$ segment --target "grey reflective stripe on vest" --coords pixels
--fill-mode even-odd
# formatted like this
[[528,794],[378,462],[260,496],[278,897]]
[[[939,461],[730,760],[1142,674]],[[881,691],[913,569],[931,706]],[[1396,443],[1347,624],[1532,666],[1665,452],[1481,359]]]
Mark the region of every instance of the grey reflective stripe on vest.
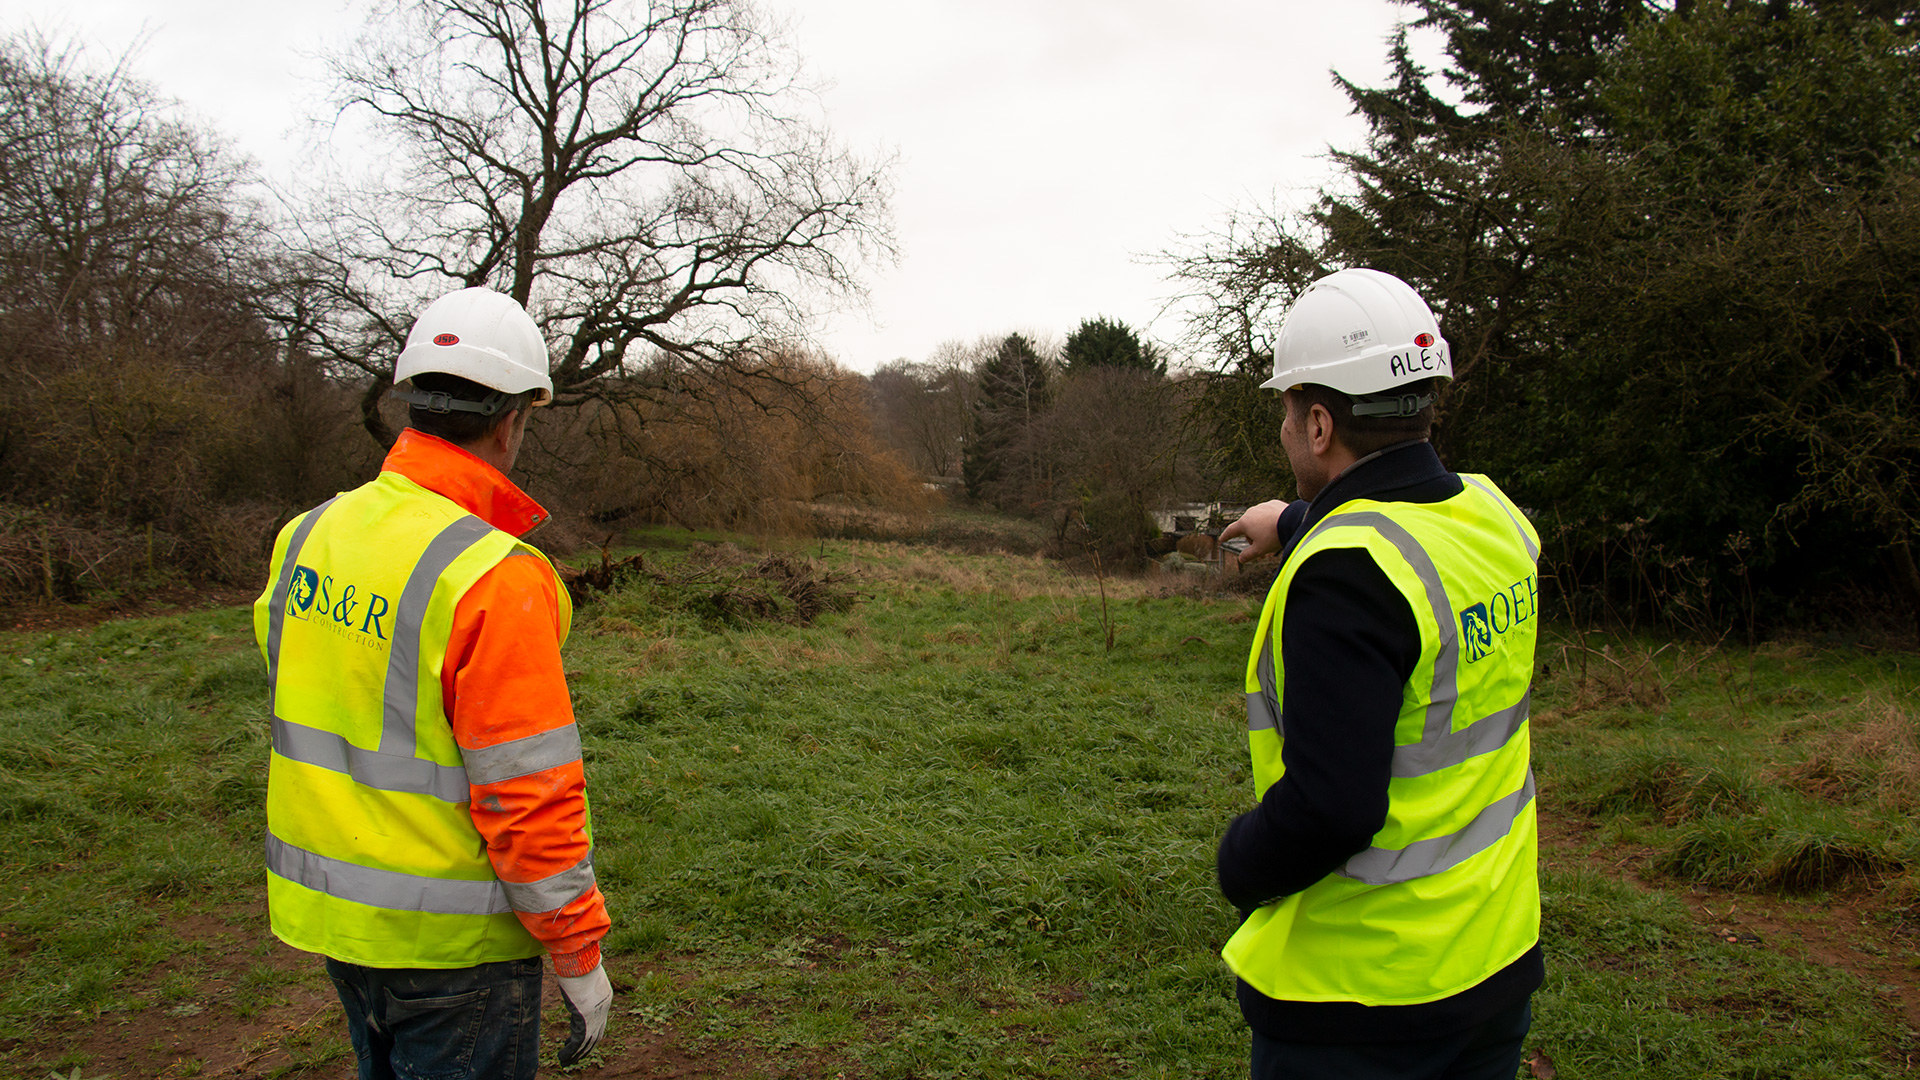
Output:
[[357,747],[338,734],[296,724],[276,716],[271,719],[272,750],[287,759],[349,775],[359,784],[379,790],[428,794],[448,802],[466,802],[471,798],[467,770],[457,766],[447,766],[409,755],[403,756]]
[[1372,848],[1353,857],[1337,873],[1371,884],[1389,884],[1409,881],[1446,871],[1494,845],[1510,833],[1514,823],[1535,796],[1534,778],[1530,768],[1520,789],[1484,808],[1466,828],[1449,835],[1420,840],[1402,849]]
[[1273,729],[1284,738],[1283,719],[1275,685],[1273,641],[1277,628],[1269,627],[1263,642],[1256,670],[1259,691],[1247,694],[1248,731]]
[[329,499],[307,512],[290,537],[280,573],[276,580],[270,600],[267,657],[269,688],[269,711],[271,714],[277,679],[278,659],[287,603],[298,556],[314,526],[322,514],[335,500]]
[[1439,574],[1425,550],[1404,527],[1378,511],[1359,511],[1325,518],[1315,530],[1339,526],[1370,527],[1394,545],[1421,582],[1432,612],[1439,641],[1421,742],[1395,747],[1391,775],[1398,777],[1423,776],[1503,747],[1527,718],[1530,694],[1524,694],[1519,703],[1477,720],[1457,732],[1453,728],[1453,716],[1458,697],[1459,641],[1451,604]]
[[[428,794],[449,802],[469,801],[467,770],[418,758],[414,720],[418,699],[418,664],[426,609],[438,580],[453,560],[490,534],[493,528],[469,514],[443,529],[431,542],[403,588],[396,610],[393,644],[383,691],[382,745],[375,751],[354,746],[340,735],[288,722],[272,711],[272,749],[287,759],[351,775],[357,783],[380,790]],[[295,559],[317,520],[333,499],[307,514],[291,538],[276,585],[270,617],[268,651],[270,707],[276,692],[281,631]],[[572,739],[575,759],[580,756],[577,734]]]
[[497,880],[482,881],[439,879],[361,866],[317,854],[292,845],[269,833],[266,840],[266,862],[272,874],[335,898],[384,909],[467,915],[499,915],[513,910],[503,884]]
[[554,911],[592,890],[597,885],[590,850],[586,857],[573,867],[537,881],[525,883],[500,882],[515,910],[531,914]]
[[1392,765],[1392,775],[1398,777],[1422,776],[1460,764],[1474,757],[1495,751],[1506,745],[1529,717],[1530,687],[1517,704],[1482,718],[1458,732],[1450,731],[1437,739],[1428,734],[1421,743],[1396,747]]
[[1532,537],[1508,504],[1507,500],[1494,491],[1490,486],[1470,476],[1463,475],[1462,479],[1489,495],[1509,518],[1513,523],[1530,558],[1537,563],[1540,556],[1540,550]]
[[408,578],[397,603],[393,638],[383,693],[383,720],[380,750],[387,754],[410,756],[417,750],[415,721],[419,700],[419,664],[423,626],[427,608],[439,579],[454,560],[492,533],[493,528],[474,515],[467,515],[447,526],[430,542]]
[[465,765],[465,776],[474,785],[495,783],[581,760],[582,748],[577,725],[570,723],[562,727],[484,748],[463,748],[461,752]]
[[1436,567],[1422,547],[1406,529],[1384,514],[1372,510],[1329,516],[1316,530],[1342,526],[1370,527],[1395,546],[1419,578],[1428,599],[1438,636],[1438,649],[1433,665],[1433,679],[1420,743],[1394,748],[1393,776],[1421,776],[1435,769],[1421,767],[1415,758],[1419,751],[1430,747],[1434,753],[1442,750],[1440,745],[1451,738],[1453,710],[1458,697],[1457,686],[1459,643],[1450,603]]
[[1284,732],[1281,727],[1279,710],[1272,706],[1273,694],[1264,688],[1263,690],[1246,694],[1247,726],[1249,732],[1273,729],[1284,738]]

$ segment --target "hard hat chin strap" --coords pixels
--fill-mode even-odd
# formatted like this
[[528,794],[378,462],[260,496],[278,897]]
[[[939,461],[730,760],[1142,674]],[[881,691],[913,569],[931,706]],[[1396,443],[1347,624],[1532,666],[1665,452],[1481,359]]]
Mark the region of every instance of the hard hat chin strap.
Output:
[[1351,408],[1354,416],[1412,417],[1436,402],[1439,396],[1438,391],[1424,395],[1405,394],[1397,395],[1367,395],[1356,398]]
[[484,399],[477,402],[453,397],[445,392],[396,388],[391,391],[394,398],[433,413],[468,412],[477,413],[484,417],[495,416],[513,396],[500,391],[494,391]]

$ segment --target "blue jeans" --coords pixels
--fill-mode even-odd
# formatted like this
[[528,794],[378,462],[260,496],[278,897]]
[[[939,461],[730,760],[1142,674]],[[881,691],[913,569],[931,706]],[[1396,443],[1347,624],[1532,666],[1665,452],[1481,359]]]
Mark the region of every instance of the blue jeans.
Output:
[[1521,1061],[1524,1040],[1531,1024],[1530,1000],[1511,1007],[1475,1027],[1440,1038],[1414,1041],[1349,1044],[1314,1044],[1277,1041],[1253,1031],[1251,1073],[1253,1080],[1490,1080],[1514,1080]]
[[489,963],[461,969],[389,969],[362,967],[328,958],[326,964],[346,1013],[361,1080],[533,1080],[537,1069],[542,968],[539,958]]

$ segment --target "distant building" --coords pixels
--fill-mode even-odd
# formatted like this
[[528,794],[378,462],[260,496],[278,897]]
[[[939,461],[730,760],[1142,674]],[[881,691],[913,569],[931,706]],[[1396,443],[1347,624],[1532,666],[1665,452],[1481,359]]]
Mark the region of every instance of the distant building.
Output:
[[1184,535],[1196,532],[1207,532],[1217,534],[1218,530],[1239,517],[1246,509],[1244,505],[1214,502],[1208,503],[1178,503],[1150,512],[1163,534]]

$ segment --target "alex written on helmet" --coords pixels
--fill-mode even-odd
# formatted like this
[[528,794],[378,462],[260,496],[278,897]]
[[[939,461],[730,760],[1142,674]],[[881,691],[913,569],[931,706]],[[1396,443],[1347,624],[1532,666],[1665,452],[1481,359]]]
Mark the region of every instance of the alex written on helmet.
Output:
[[397,384],[423,374],[440,373],[458,376],[495,391],[481,401],[466,401],[445,393],[411,389],[395,389],[394,397],[435,412],[461,411],[493,416],[512,396],[532,391],[534,405],[548,404],[552,397],[549,354],[539,328],[517,300],[484,287],[471,287],[443,295],[428,306],[413,325],[392,377]]
[[1450,351],[1431,309],[1405,281],[1379,270],[1345,269],[1315,281],[1298,297],[1282,325],[1275,351],[1274,374],[1261,388],[1285,390],[1306,383],[1324,385],[1361,400],[1354,405],[1355,415],[1408,416],[1433,403],[1438,394],[1389,394],[1385,393],[1430,378],[1452,379]]

